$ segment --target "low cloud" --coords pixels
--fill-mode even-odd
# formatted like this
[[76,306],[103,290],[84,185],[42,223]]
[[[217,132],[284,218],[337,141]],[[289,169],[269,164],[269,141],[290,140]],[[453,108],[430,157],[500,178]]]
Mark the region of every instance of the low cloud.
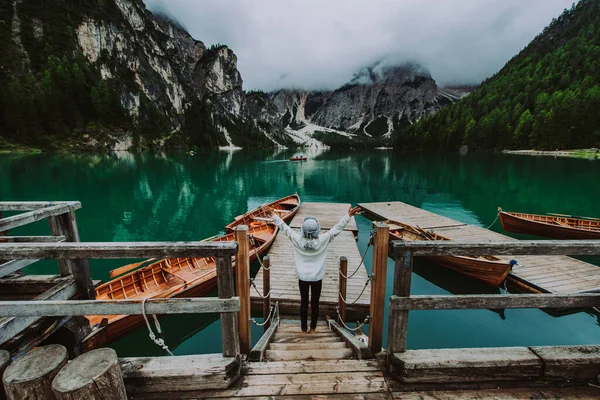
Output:
[[193,37],[209,45],[219,43],[228,45],[236,54],[245,89],[271,90],[286,87],[313,89],[332,89],[346,83],[362,68],[382,60],[387,64],[418,62],[429,71],[434,79],[442,84],[477,83],[497,72],[509,59],[529,43],[551,20],[572,4],[572,0],[372,0],[368,2],[352,0],[202,0],[145,0],[149,9],[169,14],[185,26]]

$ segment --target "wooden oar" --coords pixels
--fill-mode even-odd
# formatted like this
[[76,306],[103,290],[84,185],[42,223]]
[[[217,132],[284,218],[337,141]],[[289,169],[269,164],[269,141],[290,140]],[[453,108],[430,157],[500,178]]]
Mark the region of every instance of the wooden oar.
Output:
[[144,264],[155,261],[156,259],[157,258],[153,258],[138,263],[128,264],[115,269],[111,270],[109,274],[110,278],[114,278],[118,276],[126,273],[135,269],[136,269]]
[[600,221],[600,218],[588,217],[579,216],[569,215],[554,213],[548,213],[548,215],[565,217],[569,218],[584,219],[591,220]]

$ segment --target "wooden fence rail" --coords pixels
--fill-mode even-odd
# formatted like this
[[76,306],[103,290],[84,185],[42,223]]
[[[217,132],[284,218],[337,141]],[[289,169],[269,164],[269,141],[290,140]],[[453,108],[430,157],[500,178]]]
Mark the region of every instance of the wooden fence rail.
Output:
[[95,258],[107,259],[114,258],[144,258],[167,257],[171,258],[180,257],[207,257],[214,256],[235,255],[237,250],[237,242],[197,242],[75,242],[53,243],[8,243],[0,245],[0,259],[62,259]]
[[[142,300],[45,300],[43,301],[0,301],[0,316],[38,317],[51,316],[75,316],[98,315],[142,315]],[[239,311],[240,305],[238,296],[226,299],[212,298],[184,298],[150,299],[146,300],[144,307],[146,314],[179,314],[202,313],[234,313]]]
[[419,242],[391,241],[388,248],[390,257],[395,258],[395,272],[393,290],[393,295],[390,300],[389,311],[387,352],[389,356],[406,351],[409,310],[483,309],[520,308],[579,308],[600,306],[600,293],[552,294],[449,295],[435,296],[426,295],[410,296],[411,279],[414,256],[448,256],[515,255],[600,255],[600,240],[546,240],[540,241],[532,240],[530,241],[506,241],[490,242],[460,241],[425,241]]
[[78,201],[5,201],[0,203],[0,211],[30,211],[53,206],[60,205],[65,205],[70,206],[74,209],[80,209],[82,204]]

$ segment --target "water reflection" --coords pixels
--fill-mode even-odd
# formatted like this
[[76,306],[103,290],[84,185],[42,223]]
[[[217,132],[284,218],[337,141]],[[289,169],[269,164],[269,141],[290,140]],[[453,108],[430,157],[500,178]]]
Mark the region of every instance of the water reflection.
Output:
[[[0,156],[0,200],[80,200],[84,208],[76,212],[83,241],[199,240],[220,233],[233,218],[262,203],[297,192],[304,201],[324,201],[353,203],[379,201],[402,201],[466,223],[486,226],[492,223],[499,205],[508,210],[542,213],[546,212],[598,216],[600,161],[486,154],[403,154],[386,151],[309,151],[307,162],[288,162],[297,151],[280,149],[272,151],[200,152],[195,154],[154,152],[131,153]],[[536,310],[506,310],[506,320],[501,320],[496,313],[482,310],[461,312],[447,311],[411,314],[409,341],[410,347],[432,347],[590,343],[596,340],[598,322],[596,317],[581,313],[555,318]],[[208,352],[203,345],[217,346],[210,335],[221,335],[217,317],[194,316],[186,317],[176,316],[165,319],[167,342],[178,351]],[[496,293],[495,289],[435,266],[416,266],[412,293]],[[124,354],[156,354],[143,329],[119,345]],[[92,260],[94,279],[108,279],[108,271],[132,260]],[[14,230],[10,234],[48,234],[47,221]],[[29,267],[29,273],[56,273],[55,263],[45,262]],[[361,252],[365,249],[370,223],[361,218],[359,245]],[[479,337],[475,340],[464,333],[474,329]],[[491,229],[501,231],[500,224],[495,224]]]

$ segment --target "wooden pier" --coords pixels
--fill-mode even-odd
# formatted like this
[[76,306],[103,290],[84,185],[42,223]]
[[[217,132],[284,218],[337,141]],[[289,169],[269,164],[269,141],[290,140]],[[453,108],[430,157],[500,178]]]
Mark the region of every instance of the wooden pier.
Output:
[[[373,292],[364,296],[369,307],[369,344],[363,343],[334,318],[320,321],[316,334],[300,333],[297,322],[280,317],[280,301],[285,305],[287,298],[276,299],[273,285],[262,288],[272,292],[269,324],[256,346],[250,350],[249,310],[250,300],[248,238],[245,226],[236,231],[237,242],[70,243],[54,238],[33,239],[24,237],[12,237],[0,242],[0,259],[9,260],[9,268],[35,259],[57,259],[63,277],[35,283],[40,278],[12,277],[19,288],[29,288],[0,298],[0,317],[22,321],[59,319],[65,321],[85,315],[219,313],[223,346],[221,353],[177,356],[121,358],[110,349],[97,349],[79,356],[69,354],[60,344],[41,338],[39,347],[27,353],[0,351],[0,372],[5,370],[3,383],[8,400],[23,398],[22,393],[43,393],[39,399],[53,392],[57,399],[104,399],[108,398],[151,399],[232,398],[273,399],[349,398],[356,399],[485,399],[514,398],[559,399],[564,398],[599,399],[600,346],[549,346],[406,350],[408,319],[411,310],[514,308],[572,308],[600,306],[600,293],[410,296],[413,258],[424,256],[502,254],[525,254],[529,257],[575,255],[600,255],[600,241],[534,241],[490,240],[434,242],[388,242],[388,226],[376,222],[372,264],[374,273],[367,288]],[[165,299],[98,301],[85,297],[92,285],[87,258],[109,258],[192,257],[210,256],[217,258],[218,298]],[[389,301],[389,321],[386,328],[383,323],[383,299],[388,255],[395,259],[393,295]],[[336,240],[348,244],[342,255],[348,258],[347,275],[360,263],[351,225]],[[40,297],[36,293],[57,290],[61,285],[78,291],[80,298],[62,297]],[[346,267],[336,256],[327,262],[329,277],[333,280]],[[336,222],[335,211],[322,216],[323,229]],[[382,350],[381,329],[388,329],[387,349]],[[283,280],[296,280],[293,262],[287,266],[294,273]],[[233,279],[232,257],[236,259],[236,286]],[[445,229],[462,226],[449,224],[432,228]],[[271,266],[280,262],[273,251]],[[348,205],[337,205],[342,216]],[[298,302],[291,298],[290,307],[298,307]],[[0,328],[0,334],[9,335],[9,330]],[[314,214],[319,206],[304,212]],[[426,223],[416,221],[420,226],[430,228]],[[347,298],[352,297],[349,281]],[[413,218],[422,218],[411,209]],[[329,307],[338,301],[330,298]]]
[[[524,255],[506,256],[498,256],[506,261],[513,259],[518,260],[518,265],[513,268],[509,277],[511,283],[516,284],[520,288],[534,292],[551,293],[569,293],[600,292],[600,267],[566,256]],[[511,241],[516,242],[517,240],[481,227],[467,224],[400,202],[381,202],[358,204],[370,215],[381,220],[392,219],[438,233],[453,240],[470,241]]]
[[[271,275],[271,303],[278,302],[282,314],[299,314],[300,297],[292,244],[285,235],[279,233],[268,253],[270,261]],[[345,229],[331,244],[327,254],[325,275],[323,281],[320,306],[322,312],[335,316],[338,303],[339,266],[341,257],[346,257],[348,262],[347,267],[348,274],[352,274],[359,266],[362,256],[357,246],[355,235],[358,230],[353,216]],[[299,212],[290,223],[290,227],[298,230],[301,226],[305,215],[311,215],[318,218],[322,231],[330,230],[347,212],[351,204],[329,203],[302,203]],[[370,284],[365,286],[368,276],[365,266],[361,265],[355,275],[348,280],[346,300],[350,302],[359,299],[356,303],[347,305],[346,309],[349,314],[362,320],[369,311],[371,292]],[[261,267],[255,278],[255,283],[260,294],[264,294],[263,283],[263,268]],[[250,296],[256,310],[262,303],[262,297],[253,289]]]

